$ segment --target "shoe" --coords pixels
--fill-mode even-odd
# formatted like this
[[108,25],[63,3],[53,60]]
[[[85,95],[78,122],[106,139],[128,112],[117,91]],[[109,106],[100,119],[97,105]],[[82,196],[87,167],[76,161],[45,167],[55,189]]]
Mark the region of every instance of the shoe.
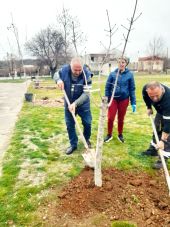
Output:
[[[159,169],[163,168],[163,167],[162,163],[160,159],[159,158],[156,162],[156,164],[155,162],[152,168],[155,169]],[[165,158],[165,161],[167,165],[167,162],[168,158]]]
[[148,148],[147,150],[141,153],[142,155],[151,156],[158,156],[158,153],[156,149],[152,148]]
[[72,154],[77,148],[78,147],[69,146],[71,147],[67,148],[66,153],[68,155]]
[[163,166],[161,160],[157,160],[153,165],[153,169],[159,169],[163,168]]
[[110,141],[110,139],[111,141],[113,137],[111,135],[107,135],[104,140],[105,143],[106,141],[106,143]]
[[88,148],[91,148],[92,147],[91,144],[90,140],[85,141],[87,142]]
[[119,134],[118,137],[117,137],[120,142],[123,143],[125,142],[122,134]]

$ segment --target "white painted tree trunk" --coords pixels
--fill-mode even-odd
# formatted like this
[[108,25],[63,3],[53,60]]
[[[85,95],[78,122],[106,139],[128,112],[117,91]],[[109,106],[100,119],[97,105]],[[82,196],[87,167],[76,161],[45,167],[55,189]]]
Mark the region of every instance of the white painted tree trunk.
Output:
[[94,175],[95,185],[99,187],[103,186],[102,185],[102,173],[101,171],[102,155],[103,142],[104,138],[103,139],[104,132],[104,128],[106,116],[107,104],[107,97],[103,97],[102,99],[102,103],[100,113],[99,122],[97,138],[96,152],[95,163],[95,168]]

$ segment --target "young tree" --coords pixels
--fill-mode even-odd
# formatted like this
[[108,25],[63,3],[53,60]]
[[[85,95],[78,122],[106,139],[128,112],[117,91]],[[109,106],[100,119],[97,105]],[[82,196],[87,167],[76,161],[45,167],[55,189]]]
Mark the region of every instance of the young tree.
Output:
[[60,66],[59,65],[63,63],[64,47],[64,39],[61,33],[57,30],[52,28],[53,27],[48,26],[46,29],[42,30],[30,41],[26,43],[26,49],[34,56],[35,56],[43,62],[44,64],[48,65],[52,76],[52,78],[54,74],[56,69]]

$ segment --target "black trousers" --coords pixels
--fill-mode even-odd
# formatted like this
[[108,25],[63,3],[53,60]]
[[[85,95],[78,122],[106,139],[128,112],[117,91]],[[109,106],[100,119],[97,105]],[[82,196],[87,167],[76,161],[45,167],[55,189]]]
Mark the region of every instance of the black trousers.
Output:
[[[160,141],[161,138],[163,129],[164,126],[163,123],[163,116],[158,113],[157,113],[154,120],[155,125],[157,133],[158,133],[158,137]],[[170,152],[170,136],[168,136],[167,143],[165,143],[165,147],[164,149],[165,151]],[[152,136],[152,140],[155,144],[156,142],[156,138],[155,140],[154,132]],[[152,149],[156,149],[151,145],[153,144],[150,144],[150,148]]]

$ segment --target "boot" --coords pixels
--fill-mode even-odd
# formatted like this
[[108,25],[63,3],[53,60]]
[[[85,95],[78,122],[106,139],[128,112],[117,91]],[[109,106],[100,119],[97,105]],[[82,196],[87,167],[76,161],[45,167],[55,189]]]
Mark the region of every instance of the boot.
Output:
[[158,153],[156,149],[151,145],[150,146],[146,151],[142,152],[142,155],[151,156],[158,156]]
[[[153,168],[154,169],[159,169],[163,168],[163,166],[160,158],[154,163]],[[165,158],[165,161],[167,165],[167,160],[169,159]]]

